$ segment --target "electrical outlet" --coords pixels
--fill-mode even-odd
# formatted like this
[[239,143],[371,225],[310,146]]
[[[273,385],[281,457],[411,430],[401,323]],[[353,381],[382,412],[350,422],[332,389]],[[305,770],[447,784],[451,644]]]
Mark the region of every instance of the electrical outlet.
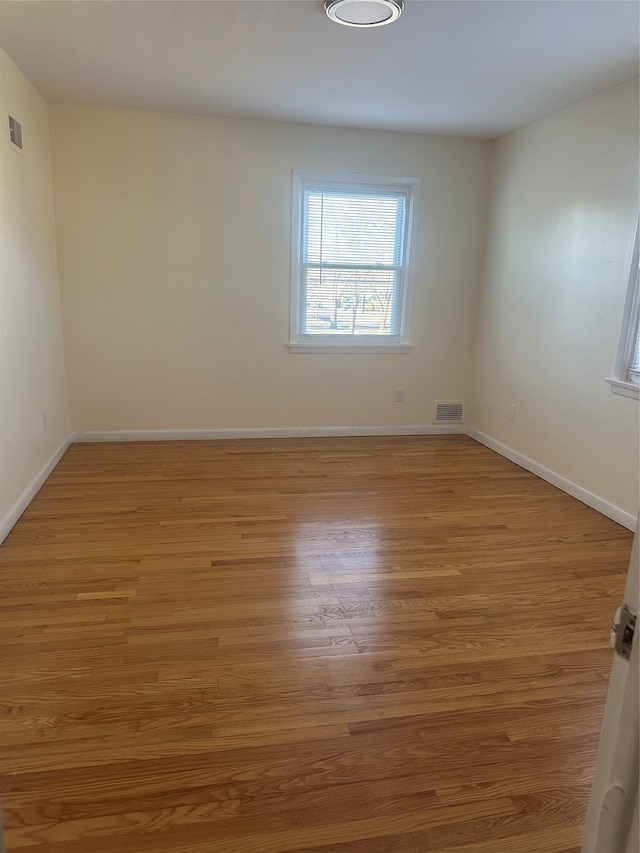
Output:
[[396,403],[399,403],[404,402],[404,389],[402,388],[396,388],[395,390],[394,399]]
[[48,428],[48,416],[46,412],[43,412],[42,416],[43,428],[46,432]]
[[509,404],[509,409],[510,413],[509,416],[509,420],[514,421],[516,420],[516,405],[514,404]]

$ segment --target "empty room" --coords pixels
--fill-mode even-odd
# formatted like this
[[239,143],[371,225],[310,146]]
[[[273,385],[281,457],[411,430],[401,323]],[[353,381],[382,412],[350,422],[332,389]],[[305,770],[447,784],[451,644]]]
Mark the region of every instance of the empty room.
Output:
[[640,334],[639,239],[639,5],[632,0],[0,0],[0,797],[5,853],[638,853],[638,559]]

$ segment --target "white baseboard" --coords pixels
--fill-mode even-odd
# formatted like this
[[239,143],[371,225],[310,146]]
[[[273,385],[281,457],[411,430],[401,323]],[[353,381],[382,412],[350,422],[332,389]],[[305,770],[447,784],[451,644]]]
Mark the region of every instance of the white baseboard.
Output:
[[72,442],[162,441],[183,440],[212,440],[254,438],[326,437],[339,436],[432,435],[465,434],[564,491],[630,530],[636,530],[636,518],[631,514],[599,497],[573,482],[474,428],[460,424],[443,425],[431,424],[427,425],[397,426],[294,428],[251,429],[90,431],[70,433],[54,452],[48,461],[31,481],[11,508],[0,520],[0,543],[4,540],[62,457]]
[[632,531],[636,529],[637,520],[635,516],[619,507],[590,492],[577,484],[493,438],[470,426],[466,426],[467,435],[482,444],[543,479]]
[[0,520],[0,543],[2,543],[31,502],[62,457],[72,442],[72,434],[69,434],[61,443],[44,466],[30,482],[10,509]]
[[352,426],[328,427],[272,428],[165,430],[85,431],[72,433],[73,442],[157,441],[265,438],[324,437],[347,436],[427,435],[464,434],[465,428],[463,424],[432,424],[428,425],[394,426]]

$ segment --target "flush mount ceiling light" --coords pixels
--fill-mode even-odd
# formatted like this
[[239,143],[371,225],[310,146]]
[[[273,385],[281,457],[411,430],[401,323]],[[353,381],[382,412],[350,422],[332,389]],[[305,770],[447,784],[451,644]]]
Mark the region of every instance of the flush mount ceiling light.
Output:
[[403,0],[325,0],[324,7],[329,18],[336,22],[347,26],[358,27],[374,27],[381,26],[391,23],[399,18],[404,6]]

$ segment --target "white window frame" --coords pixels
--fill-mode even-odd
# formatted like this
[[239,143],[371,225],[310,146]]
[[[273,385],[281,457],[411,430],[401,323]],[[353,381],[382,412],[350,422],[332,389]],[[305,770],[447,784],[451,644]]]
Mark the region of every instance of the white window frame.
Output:
[[613,393],[640,400],[640,384],[629,379],[629,368],[634,351],[640,315],[640,220],[636,232],[631,264],[628,288],[624,308],[618,349],[613,374],[605,380],[611,385]]
[[[291,295],[289,351],[303,353],[393,353],[400,354],[409,352],[412,346],[409,340],[414,274],[414,261],[418,227],[420,179],[413,177],[380,176],[355,173],[331,173],[293,170],[292,177]],[[305,188],[310,185],[333,189],[351,189],[375,191],[399,191],[406,194],[407,202],[405,217],[404,255],[398,295],[398,326],[396,335],[313,335],[303,333],[304,307],[302,297],[302,258],[304,242],[303,228],[304,224],[303,208]]]

